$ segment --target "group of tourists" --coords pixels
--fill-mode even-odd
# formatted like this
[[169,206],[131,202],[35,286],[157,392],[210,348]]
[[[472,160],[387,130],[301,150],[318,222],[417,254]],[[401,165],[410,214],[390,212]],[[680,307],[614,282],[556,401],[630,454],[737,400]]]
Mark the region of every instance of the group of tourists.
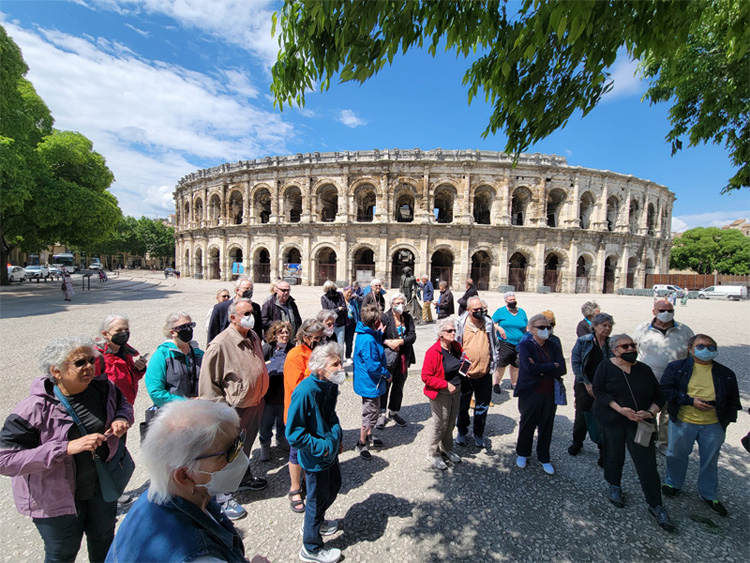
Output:
[[[287,280],[278,280],[263,303],[255,303],[253,281],[244,275],[235,280],[234,291],[220,290],[207,321],[208,345],[204,351],[194,338],[195,320],[185,311],[172,311],[163,322],[164,340],[149,358],[131,346],[129,320],[118,314],[104,318],[94,338],[58,338],[49,343],[40,356],[42,375],[32,383],[31,393],[10,413],[0,434],[0,473],[10,476],[17,509],[32,518],[44,542],[46,561],[74,561],[85,534],[90,561],[134,561],[245,560],[244,544],[232,522],[247,514],[235,498],[236,492],[264,490],[267,478],[253,473],[249,461],[257,437],[260,461],[270,461],[272,444],[288,458],[290,510],[303,514],[301,561],[336,563],[342,551],[323,542],[339,530],[339,521],[325,518],[342,485],[338,456],[343,450],[343,433],[336,411],[340,385],[349,379],[344,367],[352,365],[353,391],[362,398],[362,420],[354,450],[367,462],[384,444],[382,429],[410,424],[401,407],[409,367],[415,364],[416,325],[436,322],[436,339],[423,356],[421,376],[432,413],[427,460],[438,471],[462,462],[461,449],[488,447],[487,417],[493,395],[502,395],[505,369],[509,367],[510,390],[519,404],[516,467],[527,470],[536,438],[536,458],[546,475],[556,473],[550,452],[556,408],[568,402],[563,378],[569,369],[552,310],[526,315],[513,291],[504,294],[504,306],[491,313],[470,279],[456,315],[449,284],[441,280],[436,291],[427,276],[417,278],[405,267],[398,290],[387,296],[378,278],[363,289],[354,283],[340,290],[333,281],[324,285],[320,313],[303,321]],[[574,374],[575,419],[569,455],[579,455],[588,436],[599,450],[609,501],[620,509],[627,502],[621,484],[626,449],[632,459],[650,512],[664,530],[675,530],[661,497],[680,495],[694,442],[700,447],[699,495],[713,512],[726,517],[727,511],[718,498],[718,459],[725,432],[741,407],[735,373],[716,361],[718,342],[674,320],[674,305],[664,299],[655,301],[651,317],[630,334],[612,334],[616,319],[592,302],[585,303],[569,365]],[[141,460],[149,476],[149,489],[134,502],[115,536],[116,506],[134,501],[124,491],[133,466],[125,445],[141,378],[153,404],[141,425]],[[666,455],[666,475],[662,481],[656,465],[657,450]]]

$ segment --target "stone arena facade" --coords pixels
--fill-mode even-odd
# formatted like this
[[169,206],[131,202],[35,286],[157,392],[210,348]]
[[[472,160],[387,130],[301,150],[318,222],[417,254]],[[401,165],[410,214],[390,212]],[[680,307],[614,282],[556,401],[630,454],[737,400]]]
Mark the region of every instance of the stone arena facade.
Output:
[[666,187],[628,175],[568,165],[564,157],[522,153],[515,168],[510,154],[476,150],[389,150],[299,154],[236,162],[194,172],[181,179],[174,194],[176,209],[176,266],[182,275],[229,280],[245,271],[258,283],[267,283],[280,276],[302,285],[321,285],[328,279],[342,283],[379,277],[396,288],[404,265],[412,266],[416,275],[427,274],[433,280],[444,279],[460,290],[466,277],[473,277],[480,290],[546,291],[608,293],[622,287],[642,288],[647,274],[668,272],[673,194]]

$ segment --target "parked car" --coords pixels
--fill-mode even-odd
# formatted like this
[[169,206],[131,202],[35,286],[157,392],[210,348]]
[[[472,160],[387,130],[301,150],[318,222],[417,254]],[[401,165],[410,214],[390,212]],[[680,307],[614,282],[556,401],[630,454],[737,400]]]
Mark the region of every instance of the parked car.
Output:
[[91,270],[102,270],[104,269],[104,265],[100,262],[92,262],[89,266],[90,271]]
[[671,292],[677,292],[679,296],[686,291],[678,286],[674,285],[664,284],[657,284],[653,286],[652,291],[656,291],[658,296],[664,296]]
[[61,274],[61,271],[59,267],[55,265],[51,265],[49,266],[50,276],[51,276],[55,278],[59,278]]
[[738,301],[742,299],[747,299],[748,295],[748,291],[746,286],[718,285],[705,288],[700,290],[698,296],[700,299],[721,298]]
[[25,268],[28,279],[33,280],[46,280],[51,277],[50,269],[45,265],[30,265]]
[[15,266],[9,265],[7,268],[9,282],[17,281],[22,282],[27,280],[27,275],[25,269],[19,266]]

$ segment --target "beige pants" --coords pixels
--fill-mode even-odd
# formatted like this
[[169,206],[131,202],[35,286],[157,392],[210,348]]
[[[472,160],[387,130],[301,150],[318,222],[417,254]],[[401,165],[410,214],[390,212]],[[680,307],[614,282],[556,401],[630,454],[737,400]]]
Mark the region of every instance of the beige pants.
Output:
[[439,456],[441,451],[453,451],[453,432],[458,412],[460,396],[458,388],[454,393],[450,393],[446,390],[439,391],[437,397],[430,401],[432,413],[433,429],[428,451],[431,456],[435,457]]
[[422,321],[427,322],[432,322],[433,320],[431,307],[433,303],[425,301],[422,305]]

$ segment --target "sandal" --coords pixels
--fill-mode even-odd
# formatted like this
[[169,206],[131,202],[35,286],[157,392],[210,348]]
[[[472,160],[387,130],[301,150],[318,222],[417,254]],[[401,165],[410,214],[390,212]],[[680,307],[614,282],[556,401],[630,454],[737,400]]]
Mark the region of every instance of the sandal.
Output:
[[[293,512],[297,513],[301,513],[305,512],[305,503],[302,497],[302,493],[301,489],[289,491],[288,495],[290,503],[290,507]],[[294,500],[295,495],[301,498],[298,500]]]

